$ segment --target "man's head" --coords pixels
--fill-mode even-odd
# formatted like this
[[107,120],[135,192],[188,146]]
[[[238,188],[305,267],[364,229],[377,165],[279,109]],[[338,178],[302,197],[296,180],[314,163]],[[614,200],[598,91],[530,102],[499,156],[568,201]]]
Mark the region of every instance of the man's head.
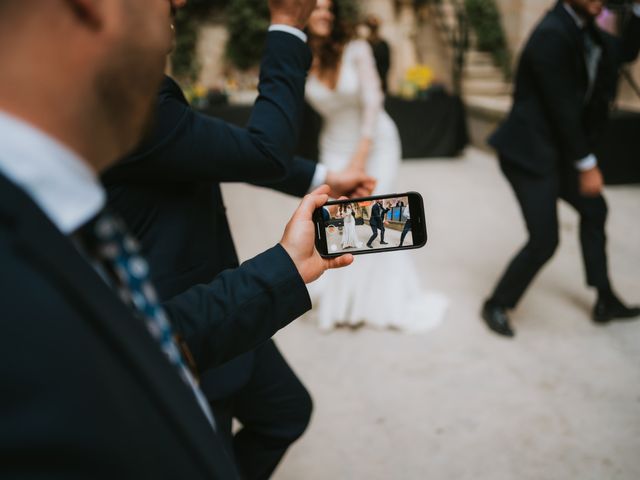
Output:
[[603,9],[604,5],[604,0],[565,0],[565,3],[572,7],[575,12],[582,17],[587,20],[592,20],[599,16]]
[[0,0],[0,60],[3,66],[3,74],[0,78],[0,108],[34,124],[75,150],[97,170],[104,168],[135,146],[146,124],[165,66],[166,56],[172,45],[172,10],[184,5],[187,0],[23,0],[19,1]]

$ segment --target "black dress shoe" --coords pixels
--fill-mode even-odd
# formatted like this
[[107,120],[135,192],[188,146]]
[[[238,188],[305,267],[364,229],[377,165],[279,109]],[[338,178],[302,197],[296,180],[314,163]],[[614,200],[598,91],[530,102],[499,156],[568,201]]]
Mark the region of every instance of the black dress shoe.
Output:
[[374,248],[371,244],[367,244],[367,247],[372,248]]
[[606,300],[599,298],[594,307],[592,316],[594,323],[604,324],[616,319],[631,319],[640,316],[640,306],[628,307],[621,302],[617,297],[613,297]]
[[482,311],[482,317],[489,328],[499,334],[508,337],[514,337],[515,333],[510,325],[509,318],[504,307],[495,305],[489,302],[485,302]]
[[381,241],[380,244],[384,245],[388,244],[388,242]]

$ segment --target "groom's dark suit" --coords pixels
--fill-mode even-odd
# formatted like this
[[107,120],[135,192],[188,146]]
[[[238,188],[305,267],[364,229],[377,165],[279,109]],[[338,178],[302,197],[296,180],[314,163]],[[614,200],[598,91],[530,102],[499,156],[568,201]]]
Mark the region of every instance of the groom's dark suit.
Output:
[[381,232],[381,242],[384,242],[384,236],[386,230],[384,226],[384,216],[390,209],[384,209],[380,204],[376,202],[372,208],[371,216],[370,221],[370,227],[372,231],[372,235],[369,239],[367,243],[368,246],[371,246],[373,241],[377,238],[379,229]]
[[[196,284],[209,281],[219,272],[239,265],[226,215],[219,182],[250,182],[270,186],[286,193],[303,196],[309,188],[316,166],[313,162],[292,158],[298,135],[307,69],[311,59],[309,49],[302,41],[287,33],[270,32],[261,68],[260,93],[247,128],[241,129],[193,111],[188,104],[179,86],[171,78],[166,78],[158,96],[155,129],[144,144],[103,177],[108,188],[110,205],[122,215],[141,242],[143,252],[150,260],[152,278],[162,298],[169,298]],[[203,372],[202,386],[218,419],[221,431],[230,434],[232,416],[239,418],[244,428],[233,440],[233,450],[245,478],[264,478],[270,475],[290,444],[304,432],[311,414],[311,397],[282,357],[273,342],[269,342],[218,369]]]
[[[587,197],[580,193],[578,172],[574,164],[594,151],[607,120],[609,107],[615,97],[619,66],[637,57],[640,46],[640,19],[633,16],[621,38],[615,38],[593,25],[581,30],[560,1],[536,27],[522,52],[515,83],[514,102],[508,117],[488,141],[499,152],[502,169],[513,188],[523,213],[529,234],[529,241],[512,261],[495,289],[490,301],[499,306],[514,307],[538,271],[553,254],[558,244],[557,198],[563,198],[581,214],[580,235],[588,285],[602,289],[609,289],[607,266],[605,227],[607,206],[603,196]],[[587,67],[588,59],[594,55],[592,44],[601,49],[601,55],[591,77]]]
[[[68,238],[64,237],[27,195],[0,174],[0,304],[2,331],[0,338],[0,376],[3,392],[0,396],[0,478],[167,479],[238,479],[235,469],[192,394],[143,324],[105,283]],[[199,366],[212,367],[259,344],[311,307],[306,288],[290,258],[279,245],[243,265],[241,269],[225,272],[209,285],[198,286],[164,304],[176,331],[184,336]]]

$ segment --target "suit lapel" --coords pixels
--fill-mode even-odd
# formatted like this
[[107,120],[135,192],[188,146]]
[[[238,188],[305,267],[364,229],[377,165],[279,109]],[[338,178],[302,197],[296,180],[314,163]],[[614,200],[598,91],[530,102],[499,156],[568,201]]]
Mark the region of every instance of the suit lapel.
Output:
[[67,238],[60,233],[26,195],[0,175],[0,214],[10,218],[15,227],[14,247],[62,294],[113,351],[114,355],[127,365],[128,369],[149,392],[150,401],[156,404],[186,443],[191,444],[199,462],[208,472],[219,471],[221,465],[214,462],[215,451],[224,452],[221,442],[214,433],[191,392],[168,361],[142,322],[133,316],[129,310],[108,287]]
[[566,31],[570,36],[575,48],[579,52],[581,61],[579,62],[581,67],[580,69],[586,86],[588,86],[589,79],[586,58],[584,40],[583,42],[582,32],[575,21],[563,6],[562,2],[558,2],[554,9],[552,10],[552,14],[556,15],[564,26]]

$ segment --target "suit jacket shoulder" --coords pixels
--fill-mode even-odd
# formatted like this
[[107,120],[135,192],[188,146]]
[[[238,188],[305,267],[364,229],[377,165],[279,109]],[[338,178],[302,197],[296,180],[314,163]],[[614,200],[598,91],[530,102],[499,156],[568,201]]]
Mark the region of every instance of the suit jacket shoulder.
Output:
[[73,246],[19,189],[0,176],[0,308],[2,312],[0,343],[0,381],[6,394],[0,396],[0,451],[12,453],[0,462],[0,477],[18,476],[22,478],[48,471],[53,479],[70,477],[139,479],[148,477],[173,478],[171,472],[181,471],[190,478],[235,478],[234,466],[226,458],[221,444],[211,430],[193,397],[143,326],[106,286]]
[[[0,395],[0,450],[13,452],[10,463],[0,461],[0,478],[7,470],[24,474],[45,468],[85,473],[85,478],[237,478],[237,473],[200,409],[194,397],[147,330],[107,286],[68,239],[61,234],[26,195],[0,175],[0,280],[3,335],[0,335],[0,382],[11,395]],[[310,308],[308,293],[290,258],[281,247],[275,247],[238,270],[224,274],[209,285],[195,287],[165,305],[176,330],[186,338],[200,365],[213,366],[257,345]]]

